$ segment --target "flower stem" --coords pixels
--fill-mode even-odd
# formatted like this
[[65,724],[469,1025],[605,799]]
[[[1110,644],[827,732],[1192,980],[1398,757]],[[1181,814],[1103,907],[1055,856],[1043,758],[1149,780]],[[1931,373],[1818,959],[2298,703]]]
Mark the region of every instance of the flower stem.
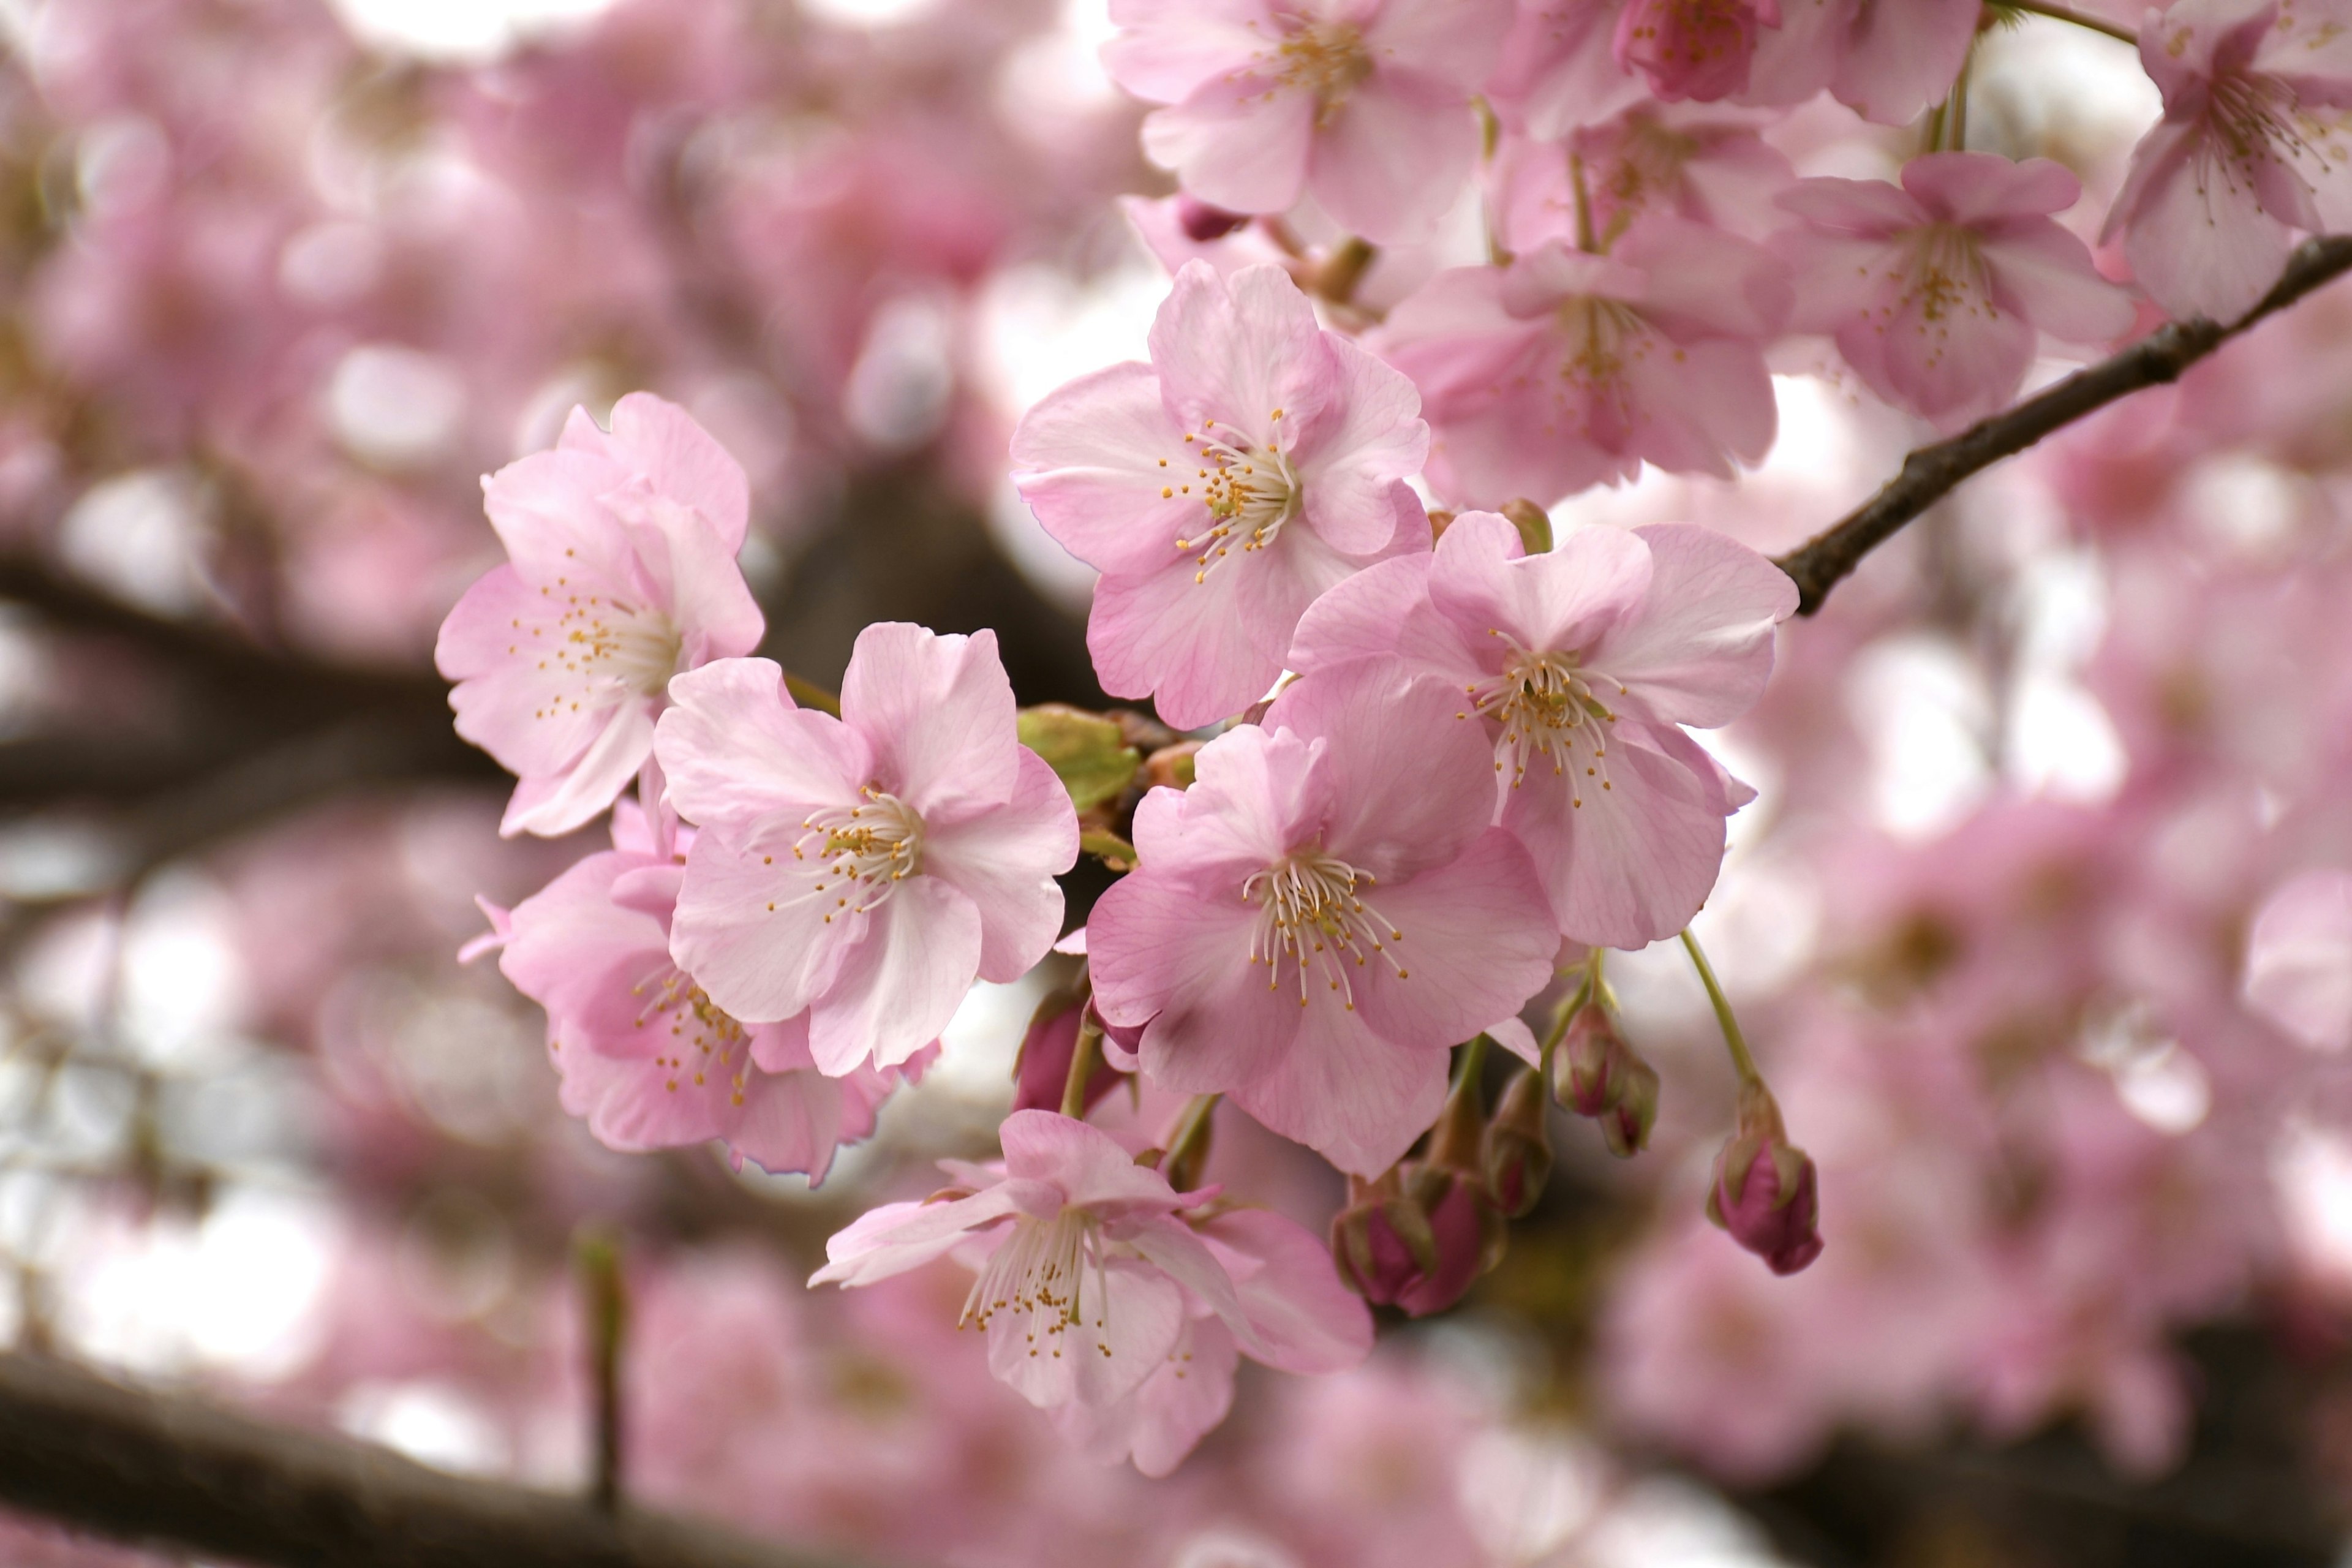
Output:
[[1732,1062],[1742,1084],[1760,1084],[1762,1079],[1732,1009],[1699,943],[1687,928],[1679,935],[1708,994]]
[[1200,1184],[1201,1166],[1204,1163],[1214,1110],[1223,1096],[1213,1093],[1194,1096],[1186,1106],[1169,1138],[1166,1153],[1159,1166],[1177,1191],[1189,1191]]
[[784,678],[785,688],[793,701],[802,707],[814,709],[836,718],[841,716],[841,704],[837,696],[826,688],[786,671]]
[[1589,955],[1583,979],[1577,989],[1562,1001],[1539,1050],[1539,1059],[1548,1066],[1554,1052],[1561,1043],[1573,1018],[1586,1005],[1599,1003],[1601,994],[1601,965],[1605,949],[1594,948]]
[[2073,9],[2053,0],[1997,0],[2000,8],[2052,18],[2097,32],[2136,47],[2138,41],[2137,33],[2118,24]]
[[1083,1121],[1087,1109],[1087,1089],[1103,1035],[1103,1024],[1089,1002],[1081,1004],[1083,1010],[1065,1086],[1060,1110],[1062,1116]]
[[1948,150],[1958,152],[1966,151],[1967,120],[1970,68],[1973,58],[1974,41],[1972,37],[1949,96],[1947,123]]
[[1579,249],[1589,254],[1600,254],[1581,155],[1572,152],[1569,154],[1569,167],[1572,187]]
[[1316,274],[1316,289],[1323,297],[1336,304],[1345,304],[1350,301],[1360,282],[1378,254],[1374,247],[1360,238],[1351,237],[1336,248],[1324,262]]

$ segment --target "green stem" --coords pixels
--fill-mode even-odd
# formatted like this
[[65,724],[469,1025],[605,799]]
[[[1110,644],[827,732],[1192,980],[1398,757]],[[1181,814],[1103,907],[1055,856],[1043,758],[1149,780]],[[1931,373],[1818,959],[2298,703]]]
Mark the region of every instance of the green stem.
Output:
[[1200,1169],[1214,1110],[1223,1096],[1219,1093],[1197,1095],[1189,1101],[1169,1140],[1167,1152],[1160,1165],[1178,1191],[1190,1190],[1199,1184]]
[[1334,303],[1344,304],[1350,301],[1360,282],[1378,254],[1374,247],[1360,238],[1350,237],[1333,251],[1317,274],[1317,290]]
[[1062,1116],[1083,1121],[1087,1108],[1087,1089],[1103,1036],[1103,1025],[1089,1003],[1082,1003],[1082,1017],[1066,1078],[1060,1110]]
[[1699,943],[1687,928],[1679,934],[1708,995],[1735,1068],[1743,1085],[1763,1081],[1730,1005]]
[[1572,187],[1579,249],[1589,254],[1599,254],[1600,250],[1596,237],[1591,204],[1588,194],[1583,163],[1580,154],[1572,152],[1569,154],[1569,167]]
[[1577,989],[1560,1004],[1549,1030],[1540,1047],[1539,1059],[1548,1066],[1553,1054],[1561,1043],[1573,1018],[1585,1005],[1598,1003],[1601,994],[1601,968],[1605,949],[1594,948],[1589,956],[1583,979]]
[[2137,33],[2118,24],[2074,10],[2053,0],[2000,0],[2000,8],[2017,11],[2069,23],[2137,47],[2138,40]]
[[1974,44],[1972,39],[1950,93],[1950,106],[1947,122],[1949,151],[1966,151],[1967,120],[1969,82],[1969,67],[1972,62]]
[[1453,1084],[1455,1092],[1460,1092],[1464,1085],[1476,1086],[1482,1072],[1487,1046],[1487,1037],[1482,1033],[1466,1043],[1457,1064]]

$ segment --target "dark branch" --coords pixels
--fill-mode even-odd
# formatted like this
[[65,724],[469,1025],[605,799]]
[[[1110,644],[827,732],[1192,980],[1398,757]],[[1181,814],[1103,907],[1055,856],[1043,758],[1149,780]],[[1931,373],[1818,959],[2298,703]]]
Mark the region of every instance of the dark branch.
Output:
[[136,1392],[55,1360],[0,1352],[0,1502],[131,1542],[163,1545],[278,1568],[844,1568],[841,1560],[767,1546],[712,1527],[632,1509],[608,1514],[582,1500],[433,1471],[383,1449],[324,1434],[283,1429],[188,1398]]
[[1955,437],[1909,453],[1897,477],[1845,519],[1777,562],[1801,590],[1800,614],[1818,611],[1832,588],[1856,567],[1866,554],[1966,479],[2003,458],[2021,452],[2060,428],[2133,392],[2171,381],[2225,342],[2352,268],[2352,235],[2312,238],[2296,249],[2277,283],[2250,311],[2228,326],[2200,318],[2168,324],[2112,358],[2084,369],[2001,414],[1984,419]]

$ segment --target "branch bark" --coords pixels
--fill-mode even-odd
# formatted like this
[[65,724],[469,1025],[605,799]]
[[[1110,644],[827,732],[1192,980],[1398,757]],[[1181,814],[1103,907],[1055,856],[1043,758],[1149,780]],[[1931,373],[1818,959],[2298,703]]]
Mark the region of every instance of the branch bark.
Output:
[[1831,589],[1854,569],[1866,554],[1952,489],[1992,463],[2025,449],[2050,434],[2134,392],[2171,381],[2221,345],[2352,268],[2352,235],[2308,239],[2294,253],[2276,284],[2252,309],[2227,326],[2201,318],[2169,323],[2115,356],[2070,376],[2024,402],[1979,422],[1958,436],[1908,454],[1898,475],[1860,509],[1777,562],[1800,590],[1800,615],[1811,615],[1821,607]]
[[281,1568],[847,1568],[844,1561],[757,1542],[711,1526],[633,1509],[606,1513],[578,1499],[434,1471],[383,1448],[325,1434],[284,1429],[186,1397],[138,1392],[61,1362],[21,1352],[0,1352],[0,1502],[133,1543],[163,1545]]

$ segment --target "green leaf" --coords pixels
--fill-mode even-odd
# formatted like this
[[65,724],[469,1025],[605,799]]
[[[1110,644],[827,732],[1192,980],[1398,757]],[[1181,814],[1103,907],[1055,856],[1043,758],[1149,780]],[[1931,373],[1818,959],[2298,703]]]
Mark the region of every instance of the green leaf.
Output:
[[1137,862],[1137,852],[1129,842],[1106,830],[1090,830],[1081,834],[1081,847],[1084,852],[1095,856],[1114,870],[1130,870]]
[[1045,704],[1020,711],[1018,738],[1053,768],[1070,795],[1075,808],[1081,812],[1118,796],[1132,780],[1141,759],[1136,750],[1126,743],[1120,726],[1112,720],[1061,704]]

